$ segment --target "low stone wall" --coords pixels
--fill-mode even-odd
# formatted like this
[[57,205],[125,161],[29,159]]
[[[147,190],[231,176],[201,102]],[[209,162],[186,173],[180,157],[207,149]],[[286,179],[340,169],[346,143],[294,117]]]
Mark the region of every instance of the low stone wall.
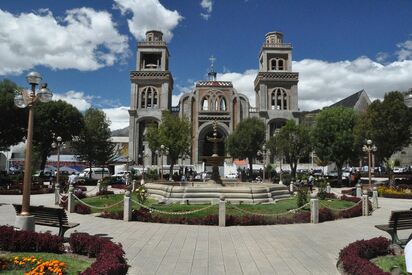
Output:
[[286,186],[277,184],[254,184],[234,186],[225,186],[205,184],[193,187],[191,186],[172,186],[163,184],[151,183],[147,183],[146,186],[149,195],[157,199],[166,203],[178,202],[185,203],[203,203],[218,202],[221,197],[224,197],[226,201],[234,203],[248,203],[252,204],[272,202],[277,199],[286,198],[290,196]]

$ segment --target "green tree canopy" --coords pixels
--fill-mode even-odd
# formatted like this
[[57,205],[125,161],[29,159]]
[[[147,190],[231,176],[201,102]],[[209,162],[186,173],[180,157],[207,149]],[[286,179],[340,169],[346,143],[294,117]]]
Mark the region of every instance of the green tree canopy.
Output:
[[278,133],[270,138],[268,142],[268,147],[275,155],[285,157],[286,160],[290,165],[292,177],[295,178],[296,174],[296,169],[298,161],[303,158],[307,157],[311,150],[310,138],[310,134],[309,130],[306,126],[302,125],[297,125],[294,120],[289,120],[284,127],[282,127]]
[[161,145],[163,145],[167,148],[169,153],[168,156],[171,162],[170,169],[171,174],[173,170],[173,168],[180,156],[187,155],[190,150],[191,142],[191,126],[189,121],[185,117],[181,118],[172,114],[165,110],[162,114],[162,122],[158,127],[154,124],[149,127],[147,133],[146,137],[149,143],[149,146],[152,151],[159,150]]
[[230,155],[235,158],[244,159],[248,159],[249,164],[249,168],[252,175],[253,168],[252,164],[254,159],[257,155],[257,153],[262,147],[264,143],[265,139],[265,125],[263,121],[258,118],[254,117],[252,118],[248,118],[240,122],[236,127],[233,133],[228,136],[226,144],[227,144],[227,150]]
[[383,101],[375,100],[368,108],[367,112],[362,115],[360,120],[359,127],[357,127],[358,137],[358,147],[361,148],[366,139],[371,139],[377,147],[377,151],[375,152],[376,162],[387,162],[393,153],[399,151],[404,147],[410,144],[411,140],[410,137],[412,128],[412,110],[405,105],[402,93],[398,92],[391,92],[386,94]]
[[51,152],[52,148],[52,143],[58,135],[62,138],[62,142],[71,142],[73,137],[78,135],[83,127],[83,120],[82,115],[77,108],[70,104],[61,100],[56,101],[52,101],[45,103],[37,102],[34,108],[34,118],[33,141],[34,150],[35,150],[40,159],[40,169],[43,170],[45,166],[47,159]]
[[355,147],[355,140],[354,129],[357,122],[357,115],[353,109],[341,107],[337,107],[331,108],[324,109],[317,115],[314,126],[312,130],[312,139],[313,147],[320,160],[325,161],[331,161],[336,163],[338,174],[338,180],[341,181],[342,169],[343,164],[353,156],[357,151]]
[[0,150],[4,150],[11,146],[16,144],[22,141],[27,132],[27,122],[28,116],[27,109],[20,109],[14,105],[14,91],[19,88],[17,86],[14,82],[6,79],[0,82]]
[[95,108],[89,108],[84,115],[84,127],[73,142],[73,147],[78,155],[78,158],[88,163],[90,168],[94,165],[104,165],[112,159],[115,153],[114,148],[115,144],[110,141],[111,136],[111,132],[109,128],[110,122],[103,111]]

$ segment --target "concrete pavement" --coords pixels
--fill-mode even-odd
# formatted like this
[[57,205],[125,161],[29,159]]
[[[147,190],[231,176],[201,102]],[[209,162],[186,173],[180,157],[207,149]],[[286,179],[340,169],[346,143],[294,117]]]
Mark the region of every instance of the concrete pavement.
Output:
[[[386,233],[375,229],[373,225],[387,223],[391,210],[409,209],[412,205],[411,200],[390,199],[380,198],[380,208],[374,212],[372,216],[340,220],[318,224],[302,224],[259,226],[238,226],[228,227],[161,224],[122,221],[98,218],[90,215],[69,214],[69,222],[79,222],[80,226],[67,232],[67,236],[75,230],[88,233],[105,235],[122,244],[126,252],[126,256],[130,265],[129,274],[283,274],[339,274],[335,266],[339,251],[348,244],[356,240],[382,236],[389,237]],[[15,214],[11,205],[0,206],[0,224],[14,224]],[[54,199],[53,194],[31,196],[32,204],[52,205]],[[21,196],[10,196],[0,195],[0,203],[21,202]],[[57,233],[57,228],[36,226],[36,231],[44,231],[48,230]]]

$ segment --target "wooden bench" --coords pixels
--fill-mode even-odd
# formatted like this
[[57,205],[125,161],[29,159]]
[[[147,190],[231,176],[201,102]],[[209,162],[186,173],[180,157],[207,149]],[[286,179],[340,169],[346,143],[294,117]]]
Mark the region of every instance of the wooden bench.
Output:
[[390,234],[392,239],[392,243],[400,245],[402,247],[404,247],[408,241],[412,236],[412,233],[408,239],[400,239],[398,235],[398,231],[401,230],[405,230],[412,229],[412,210],[402,210],[400,211],[392,211],[389,221],[389,224],[379,225],[375,225],[375,227],[386,232]]
[[[29,209],[30,214],[34,215],[35,220],[35,224],[46,226],[55,227],[59,227],[59,236],[64,238],[64,233],[69,229],[73,228],[79,225],[79,223],[69,223],[67,215],[63,208],[54,207],[34,206],[30,206],[30,211]],[[22,205],[16,204],[12,204],[18,216],[21,212]]]

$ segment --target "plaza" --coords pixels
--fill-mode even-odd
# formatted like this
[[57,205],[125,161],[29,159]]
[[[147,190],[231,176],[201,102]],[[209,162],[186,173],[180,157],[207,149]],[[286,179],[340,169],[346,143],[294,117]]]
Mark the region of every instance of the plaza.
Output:
[[[381,236],[388,237],[385,233],[376,229],[374,225],[387,223],[391,210],[410,209],[410,200],[379,198],[380,208],[374,211],[371,216],[366,216],[325,222],[318,224],[299,224],[256,226],[235,226],[227,227],[129,222],[101,218],[90,215],[69,214],[69,220],[81,224],[75,229],[69,230],[67,234],[77,231],[110,238],[115,242],[119,242],[123,245],[130,268],[128,274],[326,274],[340,274],[336,267],[339,251],[353,241]],[[14,225],[15,213],[11,205],[2,205],[0,209],[0,225]],[[37,205],[53,206],[54,202],[53,194],[32,195],[32,204]],[[20,203],[21,196],[7,195],[0,195],[0,202],[5,203]],[[57,229],[47,227],[37,226],[36,231],[49,231],[57,233]]]

